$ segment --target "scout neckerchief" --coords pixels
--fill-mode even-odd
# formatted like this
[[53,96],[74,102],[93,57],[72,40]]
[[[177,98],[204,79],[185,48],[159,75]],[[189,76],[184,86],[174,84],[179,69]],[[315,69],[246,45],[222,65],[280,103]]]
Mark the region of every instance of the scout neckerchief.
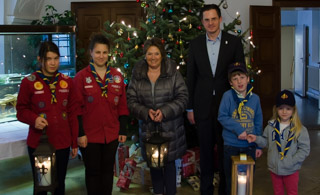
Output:
[[238,109],[237,109],[239,117],[240,120],[241,118],[242,108],[244,105],[244,103],[246,103],[251,95],[252,95],[253,86],[250,84],[248,84],[247,87],[247,93],[245,98],[241,101],[241,100],[238,96],[236,91],[232,86],[233,91],[232,89],[232,94],[234,99],[238,105]]
[[51,104],[53,103],[57,103],[56,95],[55,90],[56,92],[56,84],[57,84],[60,73],[57,71],[54,77],[54,79],[50,79],[42,73],[41,69],[37,70],[36,72],[43,80],[49,87],[51,92]]
[[295,134],[294,133],[293,131],[294,127],[292,127],[292,123],[290,121],[290,130],[288,136],[287,143],[283,152],[282,151],[280,137],[280,128],[279,130],[280,124],[280,120],[281,119],[277,118],[274,129],[276,133],[275,136],[275,138],[276,142],[278,151],[281,156],[281,161],[285,157],[289,149]]
[[95,70],[93,61],[91,61],[90,64],[91,71],[93,75],[94,76],[96,81],[99,85],[102,91],[101,96],[105,96],[107,99],[107,90],[108,84],[110,80],[111,76],[110,71],[110,67],[107,63],[106,65],[107,67],[106,71],[105,80],[103,81],[101,81]]

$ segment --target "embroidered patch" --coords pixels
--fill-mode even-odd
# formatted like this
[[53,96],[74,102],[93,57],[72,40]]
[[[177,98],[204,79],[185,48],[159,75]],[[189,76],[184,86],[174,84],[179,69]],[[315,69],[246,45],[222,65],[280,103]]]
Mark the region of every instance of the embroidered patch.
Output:
[[92,81],[91,77],[86,77],[86,83],[90,84]]
[[66,100],[65,98],[62,103],[63,106],[67,106],[68,102],[67,98]]
[[287,99],[288,97],[289,96],[284,93],[281,97],[283,99]]
[[36,76],[32,74],[33,75],[30,75],[26,78],[30,81],[35,81],[36,77]]
[[68,83],[64,80],[60,80],[59,84],[61,88],[65,89],[66,88],[68,87]]
[[37,90],[42,90],[43,88],[43,84],[39,81],[38,81],[34,83],[34,88]]
[[44,113],[40,113],[39,116],[46,119],[46,114]]
[[117,75],[116,74],[113,78],[114,82],[116,83],[120,83],[121,81],[121,77]]
[[88,98],[88,102],[92,103],[94,100],[95,99],[91,96],[88,96],[87,100]]
[[65,121],[67,118],[67,113],[66,112],[62,112],[62,117]]
[[42,102],[42,101],[38,103],[39,108],[44,108],[45,106],[45,102]]

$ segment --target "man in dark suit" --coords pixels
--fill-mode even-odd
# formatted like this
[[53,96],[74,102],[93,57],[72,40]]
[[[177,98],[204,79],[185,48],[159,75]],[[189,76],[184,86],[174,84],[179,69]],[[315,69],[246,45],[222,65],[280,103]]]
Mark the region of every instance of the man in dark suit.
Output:
[[210,4],[203,7],[200,12],[200,18],[207,34],[201,35],[193,40],[190,44],[187,66],[187,82],[189,93],[188,119],[191,124],[195,124],[197,128],[200,146],[201,192],[202,195],[212,195],[214,191],[213,183],[214,173],[214,146],[216,143],[218,147],[219,173],[220,177],[219,192],[220,195],[226,194],[225,189],[225,181],[222,164],[223,151],[222,128],[218,122],[217,118],[220,101],[224,92],[230,88],[227,73],[228,65],[235,62],[240,62],[244,63],[244,54],[241,39],[225,32],[221,31],[220,26],[222,20],[220,8],[214,4]]

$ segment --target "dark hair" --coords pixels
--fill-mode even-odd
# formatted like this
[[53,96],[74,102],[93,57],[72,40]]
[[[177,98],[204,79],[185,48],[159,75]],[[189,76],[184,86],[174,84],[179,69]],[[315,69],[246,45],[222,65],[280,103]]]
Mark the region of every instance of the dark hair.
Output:
[[243,74],[247,76],[248,77],[249,77],[248,73],[242,71],[236,70],[236,71],[228,73],[228,79],[230,82],[232,78],[236,75],[242,75]]
[[46,61],[46,56],[48,52],[52,52],[58,54],[59,58],[60,56],[60,54],[58,46],[54,43],[50,41],[46,41],[41,43],[38,55],[41,61],[43,60]]
[[200,18],[202,21],[203,17],[203,12],[213,9],[216,10],[217,13],[220,19],[221,15],[221,11],[219,7],[220,6],[218,6],[215,4],[207,4],[203,6],[200,11]]
[[95,44],[100,43],[98,44],[103,44],[107,45],[107,46],[110,51],[110,44],[109,40],[106,37],[106,36],[101,33],[93,33],[90,38],[89,49],[91,52],[94,48]]
[[156,38],[158,37],[154,37],[150,39],[149,39],[144,42],[143,54],[145,55],[148,49],[152,46],[153,46],[157,47],[160,51],[162,58],[165,58],[166,56],[166,52],[164,48],[164,46],[161,40],[162,39]]

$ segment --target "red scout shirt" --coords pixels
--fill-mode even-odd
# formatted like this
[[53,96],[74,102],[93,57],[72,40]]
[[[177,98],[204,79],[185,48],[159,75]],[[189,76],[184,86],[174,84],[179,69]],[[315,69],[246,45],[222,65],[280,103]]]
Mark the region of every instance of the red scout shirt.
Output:
[[90,66],[88,66],[76,74],[74,81],[77,91],[79,95],[78,96],[82,102],[82,106],[81,113],[83,121],[83,126],[85,135],[87,136],[88,142],[93,143],[108,143],[117,139],[118,139],[120,126],[119,120],[119,116],[124,115],[128,115],[129,113],[127,106],[126,94],[125,87],[121,73],[114,68],[110,67],[110,73],[112,77],[108,83],[107,92],[107,97],[101,95],[102,91],[99,85],[95,80],[95,78],[92,73]]
[[72,148],[77,148],[78,125],[75,114],[76,98],[75,99],[76,94],[73,85],[72,79],[67,76],[60,73],[56,87],[56,96],[57,102],[51,104],[51,92],[49,87],[37,73],[33,73],[22,80],[17,100],[16,110],[17,108],[17,119],[22,122],[29,124],[29,131],[27,139],[27,145],[32,148],[36,148],[38,145],[40,137],[42,134],[42,130],[35,129],[35,121],[38,116],[42,115],[48,121],[48,125],[45,132],[47,133],[49,142],[57,149],[69,148],[72,144]]

